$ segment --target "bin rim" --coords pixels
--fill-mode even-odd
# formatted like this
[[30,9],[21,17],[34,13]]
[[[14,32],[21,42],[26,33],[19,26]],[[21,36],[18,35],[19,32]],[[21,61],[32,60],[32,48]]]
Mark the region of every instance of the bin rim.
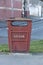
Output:
[[8,20],[12,20],[10,21],[15,20],[22,20],[20,21],[27,20],[25,21],[31,20],[32,22],[32,19],[26,18],[11,18],[9,19],[4,19],[7,21]]

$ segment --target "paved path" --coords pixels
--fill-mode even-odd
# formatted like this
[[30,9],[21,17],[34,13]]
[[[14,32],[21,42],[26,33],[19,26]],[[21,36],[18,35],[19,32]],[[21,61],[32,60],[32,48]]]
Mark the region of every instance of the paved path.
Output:
[[43,55],[38,55],[26,54],[22,54],[14,53],[16,54],[4,55],[0,55],[0,65],[43,65]]
[[32,23],[32,30],[31,39],[32,39],[35,40],[33,39],[38,40],[42,40],[43,38],[43,20],[39,21],[37,21]]

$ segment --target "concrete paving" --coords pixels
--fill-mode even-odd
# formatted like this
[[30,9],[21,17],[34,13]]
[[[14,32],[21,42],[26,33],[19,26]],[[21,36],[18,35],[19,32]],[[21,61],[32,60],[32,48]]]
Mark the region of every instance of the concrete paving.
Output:
[[1,54],[3,55],[0,54],[0,65],[43,65],[43,54],[38,55],[40,54],[37,55],[31,54],[26,53],[28,54],[25,54],[21,53],[23,54],[19,53],[12,53],[8,55],[4,54],[5,55]]

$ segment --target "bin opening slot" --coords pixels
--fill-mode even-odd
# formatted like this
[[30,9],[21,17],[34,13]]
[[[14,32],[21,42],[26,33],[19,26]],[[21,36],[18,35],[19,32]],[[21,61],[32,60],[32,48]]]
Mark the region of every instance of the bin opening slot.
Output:
[[28,24],[28,22],[26,21],[13,21],[11,22],[12,26],[27,26]]

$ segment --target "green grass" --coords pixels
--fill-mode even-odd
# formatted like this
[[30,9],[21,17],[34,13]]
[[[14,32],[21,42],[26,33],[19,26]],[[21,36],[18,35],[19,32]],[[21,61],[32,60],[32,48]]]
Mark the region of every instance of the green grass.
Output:
[[[43,40],[35,40],[31,41],[30,45],[30,49],[29,52],[34,53],[43,53]],[[6,44],[0,44],[0,52],[9,52],[8,45]]]
[[31,41],[30,47],[30,51],[28,52],[37,53],[42,53],[43,51],[43,40],[33,40],[35,41]]
[[8,44],[0,44],[0,52],[9,52]]

